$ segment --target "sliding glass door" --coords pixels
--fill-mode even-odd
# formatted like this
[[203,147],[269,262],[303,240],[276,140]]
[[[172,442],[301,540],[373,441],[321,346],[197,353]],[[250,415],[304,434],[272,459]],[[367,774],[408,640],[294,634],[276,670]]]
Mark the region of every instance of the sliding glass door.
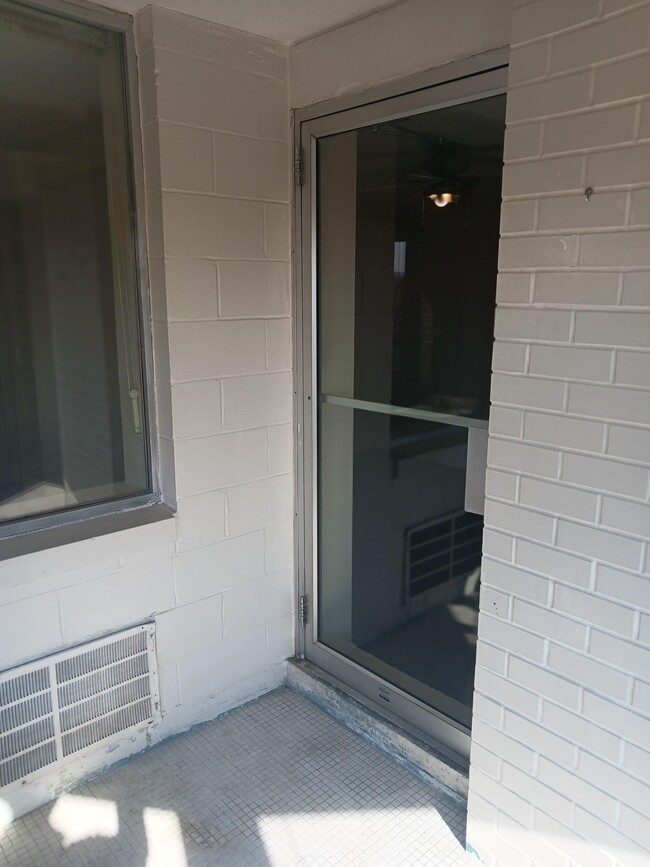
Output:
[[306,549],[313,614],[307,629],[305,655],[388,712],[414,724],[462,755],[467,754],[473,687],[481,557],[482,519],[501,188],[505,100],[502,69],[470,81],[454,82],[423,93],[310,121],[302,127],[308,182],[304,199],[305,357],[309,363],[305,389],[305,490],[308,515]]

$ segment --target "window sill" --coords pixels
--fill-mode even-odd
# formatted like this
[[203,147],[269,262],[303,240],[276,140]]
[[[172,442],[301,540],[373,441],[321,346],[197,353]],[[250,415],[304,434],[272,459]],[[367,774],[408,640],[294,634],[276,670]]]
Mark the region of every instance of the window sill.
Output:
[[23,532],[0,539],[0,562],[33,553],[91,539],[97,537],[174,518],[174,510],[169,506],[159,501],[111,513],[86,517],[67,523]]

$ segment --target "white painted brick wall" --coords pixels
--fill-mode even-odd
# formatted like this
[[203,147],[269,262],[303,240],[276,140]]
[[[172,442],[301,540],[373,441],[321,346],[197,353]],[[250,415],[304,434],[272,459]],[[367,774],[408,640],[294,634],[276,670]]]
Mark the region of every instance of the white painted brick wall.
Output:
[[290,163],[286,49],[271,42],[150,7],[137,15],[136,30],[142,109],[153,339],[163,482],[178,504],[177,518],[0,562],[0,670],[150,618],[156,619],[163,722],[155,737],[160,739],[278,685],[284,677],[284,660],[293,653],[292,544],[293,504],[291,331],[289,281],[290,234],[289,175]]
[[[650,553],[650,144],[650,3],[627,0],[515,0],[505,148],[506,157],[487,482],[486,531],[470,781],[468,840],[489,867],[640,867],[647,864],[650,847]],[[588,184],[595,190],[589,203],[582,192]]]

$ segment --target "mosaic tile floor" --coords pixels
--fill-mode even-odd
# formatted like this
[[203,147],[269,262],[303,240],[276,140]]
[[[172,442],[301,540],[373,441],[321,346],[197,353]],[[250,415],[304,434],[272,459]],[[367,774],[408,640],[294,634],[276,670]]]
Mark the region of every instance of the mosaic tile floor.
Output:
[[261,698],[125,764],[17,821],[0,838],[0,864],[10,867],[237,867],[305,867],[423,865],[434,867],[476,867],[479,863],[464,851],[464,811],[299,696],[284,688]]

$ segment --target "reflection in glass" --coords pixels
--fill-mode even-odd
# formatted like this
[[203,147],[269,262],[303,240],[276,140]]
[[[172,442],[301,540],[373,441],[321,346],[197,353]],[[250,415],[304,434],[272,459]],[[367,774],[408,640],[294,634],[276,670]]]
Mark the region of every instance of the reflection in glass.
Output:
[[4,83],[0,132],[0,510],[0,523],[136,494],[149,489],[139,330],[122,45],[120,34],[3,1],[0,19],[0,79]]
[[465,428],[321,404],[321,536],[320,641],[406,689],[461,722],[468,723],[475,655],[478,585],[482,529],[481,517],[464,512],[467,433]]
[[[358,399],[487,419],[488,412],[500,206],[505,97],[498,96],[319,139],[319,354],[321,391]],[[456,200],[440,209],[429,197],[431,189],[453,189]]]
[[497,96],[319,139],[318,149],[319,640],[465,726],[470,724],[475,654],[482,529],[482,518],[465,509],[478,500],[466,479],[468,453],[487,426],[496,275],[505,97]]

